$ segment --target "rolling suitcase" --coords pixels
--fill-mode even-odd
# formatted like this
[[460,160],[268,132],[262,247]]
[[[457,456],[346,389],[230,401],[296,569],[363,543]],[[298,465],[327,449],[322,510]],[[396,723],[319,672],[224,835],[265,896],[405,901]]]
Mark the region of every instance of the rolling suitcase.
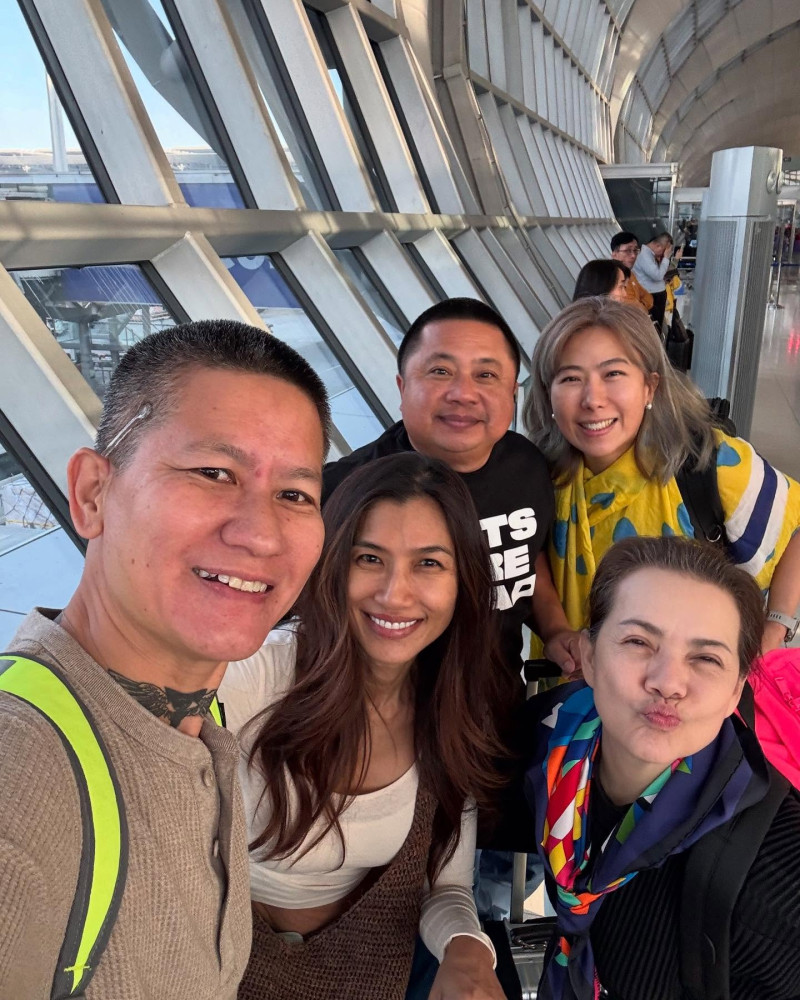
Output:
[[[486,921],[484,929],[494,944],[497,955],[497,976],[508,1000],[536,1000],[546,951],[555,928],[555,920],[552,916],[524,920],[524,909],[527,854],[514,854],[510,915],[510,920]],[[561,677],[560,667],[550,661],[541,659],[525,661],[524,674],[527,685],[527,698],[536,695],[540,680]]]

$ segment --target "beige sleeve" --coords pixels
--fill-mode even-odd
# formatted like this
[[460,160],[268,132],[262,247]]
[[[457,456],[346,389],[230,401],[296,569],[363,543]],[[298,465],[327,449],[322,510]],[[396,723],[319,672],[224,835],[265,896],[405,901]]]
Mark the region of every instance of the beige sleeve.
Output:
[[4,693],[0,697],[0,1000],[49,1000],[54,973],[75,891],[82,837],[77,791],[71,767],[56,731],[37,713]]

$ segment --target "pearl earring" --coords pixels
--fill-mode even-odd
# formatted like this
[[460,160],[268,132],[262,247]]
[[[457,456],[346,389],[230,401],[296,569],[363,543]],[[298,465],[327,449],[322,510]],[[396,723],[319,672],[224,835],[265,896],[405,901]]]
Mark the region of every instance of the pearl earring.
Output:
[[646,405],[646,410],[650,411],[653,409],[653,405],[652,402],[648,402]]
[[555,419],[555,417],[554,412],[551,412],[551,419]]

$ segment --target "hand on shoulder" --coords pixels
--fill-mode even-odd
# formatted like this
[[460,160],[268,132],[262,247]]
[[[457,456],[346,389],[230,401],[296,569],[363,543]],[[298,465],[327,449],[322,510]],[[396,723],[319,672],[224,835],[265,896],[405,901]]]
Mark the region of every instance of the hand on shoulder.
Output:
[[549,637],[544,646],[544,653],[545,657],[558,665],[561,669],[564,676],[570,680],[580,679],[581,673],[580,631],[564,630]]

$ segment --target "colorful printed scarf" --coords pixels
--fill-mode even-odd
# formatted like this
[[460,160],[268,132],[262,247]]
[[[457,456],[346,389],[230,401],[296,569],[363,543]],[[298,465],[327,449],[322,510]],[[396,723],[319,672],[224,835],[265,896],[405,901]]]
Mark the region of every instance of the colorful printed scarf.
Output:
[[[692,524],[675,479],[665,484],[641,476],[631,448],[606,470],[595,475],[582,465],[571,482],[556,490],[556,517],[551,534],[549,556],[555,586],[570,624],[575,630],[585,626],[588,594],[597,564],[614,542],[629,536],[694,535]],[[754,577],[763,590],[768,588],[775,568],[792,536],[800,525],[800,485],[772,468],[746,441],[715,431],[718,443],[717,477],[732,560]],[[532,648],[532,656],[542,655],[537,648]]]
[[593,690],[580,681],[542,695],[546,713],[540,724],[545,737],[527,775],[527,794],[536,818],[538,851],[557,887],[557,939],[539,988],[539,1000],[592,1000],[599,997],[599,987],[589,935],[591,924],[606,895],[622,887],[642,869],[658,866],[669,856],[686,850],[701,837],[764,796],[768,784],[763,755],[747,733],[740,734],[728,718],[714,742],[695,755],[672,762],[644,791],[601,845],[589,842],[589,814],[595,762],[601,745],[602,727],[594,705]]

